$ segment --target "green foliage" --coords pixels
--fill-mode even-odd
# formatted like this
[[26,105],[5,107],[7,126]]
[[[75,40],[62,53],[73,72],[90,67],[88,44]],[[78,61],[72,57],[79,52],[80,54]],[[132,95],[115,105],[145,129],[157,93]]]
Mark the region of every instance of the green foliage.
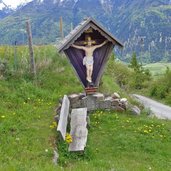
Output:
[[115,59],[114,54],[113,54],[108,63],[107,69],[106,73],[111,77],[115,78],[117,84],[121,87],[125,89],[125,90],[128,89],[130,76],[131,76],[131,70],[129,70],[129,68],[124,64],[120,62],[115,61]]
[[170,80],[171,76],[171,72],[169,68],[167,67],[165,74],[154,81],[149,90],[150,96],[151,96],[155,97],[159,99],[163,99],[166,103],[171,104],[170,101],[171,103],[171,95],[170,97],[171,89],[171,78]]
[[136,54],[137,53],[133,52],[132,56],[129,67],[133,68],[135,72],[139,72],[141,65],[140,66],[137,60]]
[[145,88],[150,80],[151,80],[151,74],[149,70],[147,69],[142,68],[140,64],[138,64],[135,53],[133,53],[132,59],[131,61],[130,68],[126,65],[121,62],[113,61],[115,60],[110,59],[107,70],[108,75],[110,72],[111,77],[114,77],[119,86],[124,89],[128,91],[132,90]]
[[129,67],[133,68],[134,72],[132,74],[132,79],[130,80],[131,82],[130,84],[132,85],[130,86],[136,89],[141,89],[145,87],[146,87],[146,81],[147,83],[150,79],[151,81],[151,74],[149,70],[148,69],[144,69],[142,66],[142,65],[139,64],[136,57],[136,53],[134,52],[132,56],[132,57]]

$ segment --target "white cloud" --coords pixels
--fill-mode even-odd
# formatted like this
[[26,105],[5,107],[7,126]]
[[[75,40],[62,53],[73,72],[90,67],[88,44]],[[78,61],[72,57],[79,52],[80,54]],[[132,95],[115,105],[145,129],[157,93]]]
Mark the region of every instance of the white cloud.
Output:
[[0,6],[0,10],[1,10],[5,7],[4,6],[1,2]]
[[3,2],[7,5],[13,7],[11,8],[15,8],[19,5],[23,3],[27,3],[32,1],[34,0],[3,0]]

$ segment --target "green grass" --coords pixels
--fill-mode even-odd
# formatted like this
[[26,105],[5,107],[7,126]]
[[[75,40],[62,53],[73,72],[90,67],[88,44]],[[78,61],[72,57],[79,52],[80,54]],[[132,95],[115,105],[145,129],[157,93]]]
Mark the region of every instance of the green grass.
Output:
[[[171,166],[171,148],[170,143],[171,139],[170,132],[170,122],[147,118],[146,116],[137,117],[126,114],[119,114],[112,112],[96,111],[91,116],[91,126],[89,130],[87,149],[86,149],[85,154],[81,159],[77,156],[71,154],[66,157],[61,154],[63,159],[62,163],[66,170],[90,170],[94,171],[103,170],[129,170],[133,170],[137,171],[142,170],[153,170],[158,171],[167,170],[169,171]],[[67,152],[63,153],[66,154]]]
[[[55,110],[58,104],[58,100],[65,94],[75,93],[84,91],[68,62],[65,58],[58,55],[55,48],[50,46],[44,46],[40,47],[35,47],[37,66],[37,79],[32,79],[28,73],[28,56],[26,47],[18,47],[18,70],[14,70],[13,53],[12,47],[8,47],[6,53],[3,47],[0,48],[0,52],[2,60],[7,59],[8,67],[4,79],[0,79],[0,166],[0,170],[5,171],[37,171],[74,170],[72,171],[83,170],[120,170],[150,170],[169,170],[171,166],[171,122],[160,120],[150,118],[144,115],[137,117],[124,113],[123,114],[101,111],[94,112],[90,117],[91,123],[89,131],[87,147],[84,154],[69,153],[67,150],[68,146],[65,142],[60,142],[57,137],[56,129],[51,126],[54,120]],[[106,74],[103,78],[103,83],[100,90],[109,93],[116,91],[121,93],[125,98],[126,94],[122,92],[110,76]],[[53,151],[57,147],[60,156],[57,167],[52,163]]]
[[146,68],[144,69],[149,69],[153,76],[158,77],[162,75],[166,72],[167,67],[169,67],[171,70],[171,63],[155,63],[151,64],[148,64],[142,67]]

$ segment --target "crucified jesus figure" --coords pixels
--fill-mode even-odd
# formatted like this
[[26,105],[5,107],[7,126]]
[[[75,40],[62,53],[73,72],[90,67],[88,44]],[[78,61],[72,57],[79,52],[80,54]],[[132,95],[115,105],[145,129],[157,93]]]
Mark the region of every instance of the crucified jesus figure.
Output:
[[92,79],[93,67],[94,62],[93,58],[93,54],[95,50],[96,49],[101,47],[107,43],[108,42],[107,40],[103,42],[104,43],[97,45],[93,45],[92,47],[92,44],[93,40],[92,42],[91,37],[89,37],[87,42],[87,46],[78,46],[73,44],[72,47],[79,49],[81,49],[85,51],[85,57],[83,59],[83,65],[87,66],[86,67],[86,80],[90,83],[92,83]]

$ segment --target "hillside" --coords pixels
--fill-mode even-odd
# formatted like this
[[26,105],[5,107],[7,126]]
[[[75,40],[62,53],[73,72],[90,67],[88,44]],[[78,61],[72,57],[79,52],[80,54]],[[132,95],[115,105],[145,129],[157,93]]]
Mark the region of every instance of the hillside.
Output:
[[[135,170],[162,170],[169,171],[171,167],[171,126],[171,122],[147,117],[145,113],[140,116],[135,116],[128,113],[119,113],[107,111],[97,111],[90,116],[91,123],[89,131],[87,147],[84,154],[80,154],[68,153],[67,148],[67,143],[62,143],[57,139],[56,126],[54,123],[55,110],[59,99],[65,94],[82,92],[83,90],[68,61],[62,56],[56,53],[55,47],[51,46],[34,46],[37,68],[37,78],[33,79],[28,73],[28,48],[23,46],[17,48],[17,59],[15,63],[13,59],[14,55],[14,51],[13,47],[5,46],[0,48],[1,61],[6,61],[5,69],[0,71],[4,74],[0,81],[0,136],[0,170],[20,170],[35,171],[78,170],[82,171],[91,170],[126,170],[130,171]],[[105,73],[101,90],[107,93],[118,92],[124,97],[127,95],[118,86],[110,73]],[[58,148],[59,156],[58,167],[52,163],[53,155],[53,150]]]
[[21,6],[13,13],[11,15],[0,20],[0,44],[12,44],[16,41],[20,44],[26,43],[25,22],[26,19],[30,18],[32,22],[32,26],[34,42],[36,44],[45,44],[55,42],[60,37],[59,26],[59,19],[62,15],[64,23],[64,32],[66,36],[74,25],[74,27],[86,16],[90,16],[94,18],[104,26],[124,43],[125,47],[123,52],[118,52],[121,59],[128,62],[133,51],[137,53],[139,60],[147,63],[159,61],[171,61],[171,38],[170,34],[171,26],[170,24],[171,20],[171,0],[158,0],[154,1],[150,0],[144,0],[140,1],[134,0],[87,0],[45,0],[41,1],[37,0],[33,0],[33,1],[23,6]]

